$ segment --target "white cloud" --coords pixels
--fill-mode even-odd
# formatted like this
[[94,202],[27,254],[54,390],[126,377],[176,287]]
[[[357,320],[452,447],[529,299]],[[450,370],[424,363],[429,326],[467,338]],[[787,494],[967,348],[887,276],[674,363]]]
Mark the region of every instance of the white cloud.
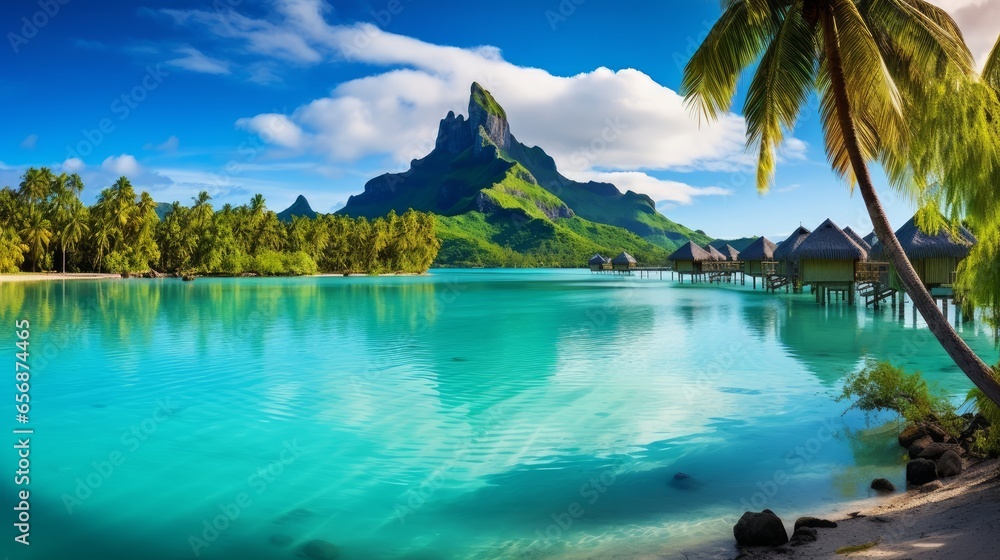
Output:
[[65,171],[70,173],[74,173],[78,172],[82,170],[86,167],[82,159],[78,158],[70,158],[61,163],[61,169]]
[[613,183],[621,190],[629,190],[650,196],[661,208],[660,203],[673,203],[686,205],[692,203],[695,197],[704,196],[727,196],[732,194],[731,190],[715,186],[701,187],[695,187],[681,182],[658,179],[642,172],[628,171],[618,172],[577,173],[572,174],[571,178],[581,181],[593,181]]
[[185,56],[176,59],[168,60],[166,64],[194,72],[212,74],[229,74],[230,71],[228,62],[209,57],[193,47],[181,47],[174,51]]
[[38,134],[31,134],[25,138],[21,141],[20,146],[25,149],[34,149],[37,143],[38,138]]
[[255,116],[251,118],[245,118],[237,120],[237,125],[258,135],[267,143],[287,148],[299,148],[302,144],[304,135],[302,129],[285,115],[269,113]]
[[981,67],[998,39],[1000,32],[1000,3],[996,0],[930,0],[930,2],[943,8],[955,19],[963,33],[967,44]]
[[146,143],[142,149],[169,152],[175,151],[179,145],[179,137],[172,135],[163,142],[159,144]]
[[400,167],[433,149],[438,121],[450,110],[465,114],[471,82],[477,81],[491,91],[508,112],[514,134],[525,144],[543,146],[564,171],[657,169],[688,170],[696,169],[733,170],[745,166],[743,119],[731,113],[716,124],[702,126],[685,110],[682,97],[634,68],[615,71],[603,68],[569,77],[555,76],[541,69],[520,67],[505,61],[496,47],[461,48],[438,45],[386,32],[371,23],[348,26],[329,25],[324,18],[328,7],[317,0],[285,0],[277,3],[276,13],[266,19],[249,18],[234,11],[166,10],[180,23],[206,28],[217,36],[235,39],[246,52],[307,65],[340,58],[385,68],[386,72],[341,83],[326,97],[306,103],[288,115],[262,114],[239,120],[239,126],[256,133],[275,127],[265,140],[283,148],[296,148],[296,154],[316,153],[333,162],[352,162],[368,156],[388,156]]
[[130,176],[139,175],[142,171],[141,167],[133,155],[123,154],[119,156],[110,156],[103,161],[101,165],[102,170],[116,174],[120,176]]

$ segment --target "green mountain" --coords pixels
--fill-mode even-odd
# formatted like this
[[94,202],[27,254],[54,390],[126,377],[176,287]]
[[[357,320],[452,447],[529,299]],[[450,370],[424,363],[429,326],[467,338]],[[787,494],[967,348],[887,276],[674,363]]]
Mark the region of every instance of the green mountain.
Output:
[[527,147],[512,136],[505,112],[490,93],[474,82],[471,89],[468,120],[451,112],[440,122],[435,148],[424,158],[412,161],[410,169],[402,173],[387,173],[368,181],[362,194],[352,196],[340,213],[371,218],[412,208],[438,214],[442,249],[437,261],[441,264],[582,265],[592,252],[613,253],[626,249],[642,262],[659,263],[676,247],[691,240],[704,246],[711,238],[672,221],[657,212],[652,198],[630,191],[623,193],[610,183],[572,181],[559,173],[553,159],[538,147]]
[[756,235],[752,237],[745,237],[733,239],[716,239],[709,244],[716,248],[721,250],[727,243],[739,251],[742,251],[752,244],[757,239]]
[[303,216],[311,219],[315,219],[317,214],[311,207],[306,199],[303,195],[298,195],[295,201],[289,207],[282,211],[277,213],[278,219],[283,222],[291,222],[293,217],[298,216]]

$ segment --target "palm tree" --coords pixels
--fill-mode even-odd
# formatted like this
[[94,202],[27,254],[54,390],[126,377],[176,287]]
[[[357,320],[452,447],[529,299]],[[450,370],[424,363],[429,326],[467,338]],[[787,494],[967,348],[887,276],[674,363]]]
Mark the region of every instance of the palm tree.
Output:
[[885,214],[869,172],[868,162],[880,162],[895,187],[907,188],[907,118],[920,119],[919,103],[928,80],[972,73],[972,58],[956,25],[946,12],[922,0],[723,0],[724,12],[685,68],[682,89],[692,109],[713,120],[729,109],[739,75],[755,63],[760,62],[750,83],[744,108],[748,145],[758,148],[757,188],[765,192],[773,178],[776,151],[812,93],[818,93],[827,154],[836,173],[859,187],[875,230],[907,293],[941,345],[972,382],[995,402],[1000,403],[1000,387],[991,370],[956,333],[936,305],[906,257]]
[[30,168],[26,171],[20,184],[19,194],[30,204],[38,203],[45,199],[50,193],[54,177],[50,169],[44,167],[40,169]]
[[213,214],[213,207],[207,203],[213,198],[205,191],[201,191],[197,197],[192,197],[194,203],[191,209],[191,219],[195,228],[202,229],[207,226]]
[[32,272],[36,271],[38,262],[45,256],[45,252],[52,238],[51,223],[44,216],[40,209],[35,206],[30,206],[27,213],[24,226],[20,232],[22,240],[27,244],[32,258]]
[[85,234],[89,231],[89,227],[87,223],[88,219],[86,208],[81,205],[71,212],[60,233],[60,239],[62,247],[62,271],[65,275],[66,269],[66,250],[74,251]]

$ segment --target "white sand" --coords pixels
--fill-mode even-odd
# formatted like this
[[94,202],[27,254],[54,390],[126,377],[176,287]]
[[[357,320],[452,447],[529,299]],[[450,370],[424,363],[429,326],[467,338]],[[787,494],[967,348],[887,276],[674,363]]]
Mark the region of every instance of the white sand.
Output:
[[64,280],[87,280],[110,279],[121,279],[120,274],[100,273],[68,273],[64,274],[58,273],[21,273],[17,274],[0,274],[0,283],[11,282],[53,281]]

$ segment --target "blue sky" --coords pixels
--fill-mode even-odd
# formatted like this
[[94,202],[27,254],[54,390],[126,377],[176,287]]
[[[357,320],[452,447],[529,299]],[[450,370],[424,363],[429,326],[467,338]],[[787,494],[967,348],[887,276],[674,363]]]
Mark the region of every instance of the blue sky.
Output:
[[[754,190],[752,160],[742,151],[743,127],[738,98],[732,115],[708,127],[689,116],[677,94],[683,65],[719,13],[718,0],[623,2],[588,0],[481,2],[401,0],[344,1],[302,0],[241,0],[140,2],[68,0],[6,1],[0,9],[4,33],[0,95],[5,133],[0,141],[0,185],[16,185],[26,166],[44,166],[81,173],[87,186],[83,198],[89,202],[121,173],[162,201],[187,201],[200,190],[208,190],[216,203],[242,204],[259,191],[277,211],[304,193],[317,211],[333,211],[378,173],[405,170],[411,158],[423,156],[433,144],[438,121],[450,110],[465,114],[471,80],[482,82],[507,110],[514,135],[524,143],[545,147],[565,174],[579,180],[604,180],[651,195],[666,216],[717,237],[765,235],[779,240],[801,223],[812,228],[828,216],[865,234],[872,229],[859,197],[828,170],[815,109],[805,114],[783,152],[772,192],[762,197]],[[1000,3],[983,0],[940,0],[961,24],[976,55],[981,57],[995,38]],[[895,195],[879,180],[893,224],[901,225],[913,211],[909,202]]]

